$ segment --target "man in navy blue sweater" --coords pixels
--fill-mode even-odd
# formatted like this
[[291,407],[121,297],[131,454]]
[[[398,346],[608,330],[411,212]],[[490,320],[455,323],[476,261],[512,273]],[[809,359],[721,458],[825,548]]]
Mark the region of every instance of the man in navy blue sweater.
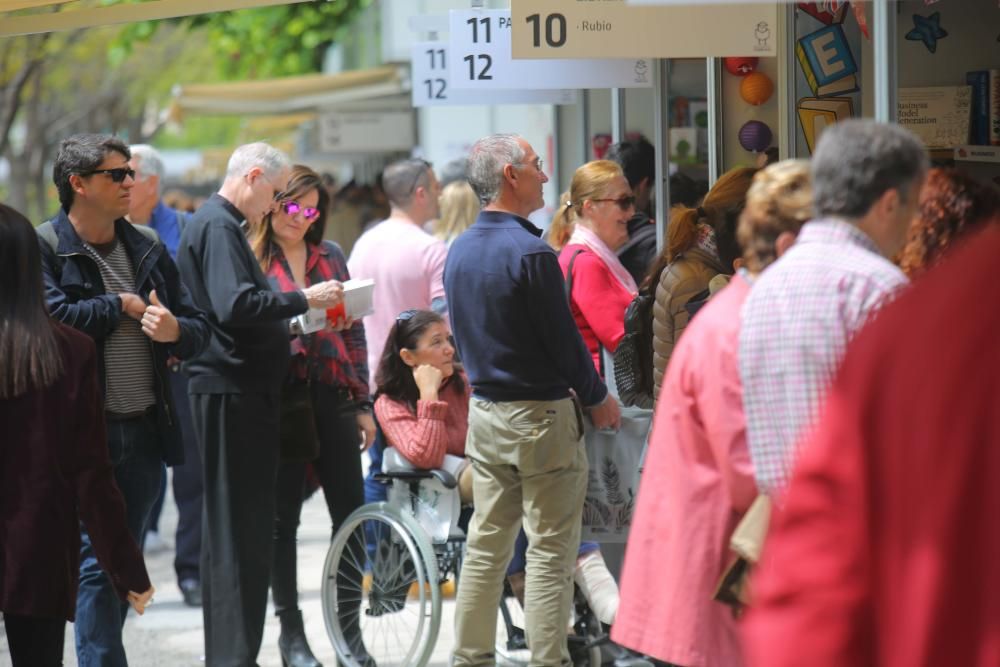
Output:
[[457,602],[454,666],[494,666],[496,614],[518,527],[522,523],[528,538],[525,616],[533,666],[569,665],[566,634],[572,595],[572,573],[580,538],[582,506],[586,490],[588,465],[583,445],[583,417],[580,404],[586,407],[595,426],[618,428],[621,410],[599,376],[572,317],[565,295],[562,275],[555,253],[540,239],[541,231],[525,218],[543,205],[542,186],[547,180],[539,157],[528,143],[517,135],[495,135],[479,140],[471,149],[468,178],[484,207],[475,224],[455,241],[447,258],[444,281],[454,333],[472,387],[466,455],[472,463],[475,504]]

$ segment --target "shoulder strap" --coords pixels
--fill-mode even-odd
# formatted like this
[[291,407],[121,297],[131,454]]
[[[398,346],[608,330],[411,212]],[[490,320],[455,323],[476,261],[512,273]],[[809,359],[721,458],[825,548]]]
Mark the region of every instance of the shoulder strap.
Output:
[[160,239],[156,231],[146,225],[137,225],[133,224],[132,227],[146,237],[146,238],[154,243],[160,242]]
[[[571,300],[571,296],[573,283],[573,267],[578,256],[586,250],[581,248],[575,251],[572,255],[567,269],[567,273],[565,281],[565,291],[568,304]],[[603,347],[598,343],[599,353],[600,374],[602,378],[605,377]]]
[[567,302],[571,301],[572,288],[573,282],[573,268],[576,260],[579,255],[584,252],[584,249],[578,249],[572,254],[567,270],[567,274],[565,280],[565,291]]
[[57,253],[58,239],[52,220],[50,220],[43,223],[36,228],[36,232],[39,238],[46,243],[53,253]]

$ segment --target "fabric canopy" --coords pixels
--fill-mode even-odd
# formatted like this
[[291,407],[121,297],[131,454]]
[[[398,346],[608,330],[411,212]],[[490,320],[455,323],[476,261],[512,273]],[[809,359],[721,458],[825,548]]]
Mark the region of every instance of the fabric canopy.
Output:
[[266,115],[319,110],[324,108],[349,106],[353,103],[363,104],[366,109],[377,108],[379,99],[383,102],[383,108],[410,108],[409,92],[410,84],[407,69],[401,66],[385,66],[364,70],[358,70],[335,74],[313,74],[262,80],[208,84],[179,85],[175,87],[172,115],[177,118],[190,113],[215,114]]
[[[94,7],[84,7],[70,11],[47,11],[4,18],[0,23],[0,37],[56,32],[107,25],[125,24],[148,20],[155,20],[257,7],[297,3],[307,0],[150,0],[143,2]],[[75,0],[0,0],[0,13],[24,9],[41,8],[54,5],[75,4]]]

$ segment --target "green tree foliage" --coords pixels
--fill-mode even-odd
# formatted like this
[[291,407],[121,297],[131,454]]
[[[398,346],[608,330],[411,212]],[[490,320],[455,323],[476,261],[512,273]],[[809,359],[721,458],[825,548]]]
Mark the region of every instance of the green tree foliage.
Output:
[[188,17],[167,21],[139,23],[126,27],[113,47],[125,53],[137,43],[153,39],[162,25],[172,23],[196,29],[216,56],[214,73],[203,72],[200,81],[256,79],[307,73],[320,71],[327,48],[341,38],[358,12],[371,4],[372,0],[315,0],[307,2]]

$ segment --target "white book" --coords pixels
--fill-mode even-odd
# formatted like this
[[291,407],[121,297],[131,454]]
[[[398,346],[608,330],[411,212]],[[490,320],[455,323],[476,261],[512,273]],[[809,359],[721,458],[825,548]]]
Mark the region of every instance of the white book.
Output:
[[310,308],[307,312],[293,319],[291,325],[293,333],[300,333],[309,334],[323,329],[327,325],[328,315],[332,315],[337,318],[343,315],[356,320],[373,313],[373,304],[374,280],[370,279],[351,279],[343,283],[344,293],[344,301],[342,307],[327,309]]
[[972,86],[904,88],[898,90],[898,122],[909,129],[922,139],[926,146],[933,148],[952,148],[956,146],[968,144],[971,119]]

